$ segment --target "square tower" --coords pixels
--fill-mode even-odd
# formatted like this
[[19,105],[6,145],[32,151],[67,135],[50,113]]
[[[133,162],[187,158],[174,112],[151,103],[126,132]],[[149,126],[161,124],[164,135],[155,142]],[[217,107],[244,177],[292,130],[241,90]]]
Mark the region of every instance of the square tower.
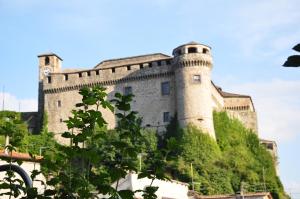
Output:
[[38,55],[39,63],[39,72],[38,101],[38,126],[37,130],[38,132],[42,129],[44,110],[44,100],[43,81],[44,79],[48,78],[47,82],[51,82],[51,78],[50,74],[53,73],[60,72],[61,70],[61,64],[62,60],[59,56],[54,53],[45,53],[43,54]]

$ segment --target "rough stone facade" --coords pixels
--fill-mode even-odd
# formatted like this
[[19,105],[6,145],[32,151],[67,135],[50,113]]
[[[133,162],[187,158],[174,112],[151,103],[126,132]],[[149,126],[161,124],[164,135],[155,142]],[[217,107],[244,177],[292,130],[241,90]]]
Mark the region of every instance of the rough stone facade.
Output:
[[277,175],[279,175],[279,165],[278,150],[276,142],[271,140],[260,139],[260,143],[264,146],[266,147],[266,148],[271,154],[274,160],[274,164],[276,171]]
[[[133,93],[135,97],[132,103],[132,109],[139,112],[143,119],[143,126],[157,129],[159,131],[163,131],[170,120],[176,113],[181,126],[191,123],[201,128],[212,137],[215,138],[212,114],[213,110],[221,111],[226,110],[233,117],[240,119],[247,127],[252,129],[257,132],[256,112],[250,96],[228,93],[213,84],[211,80],[211,71],[213,66],[213,62],[210,47],[199,43],[193,42],[179,46],[173,50],[173,57],[159,53],[118,59],[107,60],[97,64],[94,68],[87,70],[74,69],[62,70],[61,65],[62,59],[54,53],[50,53],[39,55],[39,113],[40,119],[45,111],[48,115],[48,125],[49,131],[56,133],[58,141],[63,142],[58,135],[67,130],[64,120],[70,116],[70,112],[81,99],[78,93],[79,89],[86,86],[91,87],[96,85],[100,85],[106,87],[108,94],[108,98],[112,98],[116,92],[127,93]],[[104,116],[109,125],[109,128],[113,128],[116,124],[114,114],[104,109]]]

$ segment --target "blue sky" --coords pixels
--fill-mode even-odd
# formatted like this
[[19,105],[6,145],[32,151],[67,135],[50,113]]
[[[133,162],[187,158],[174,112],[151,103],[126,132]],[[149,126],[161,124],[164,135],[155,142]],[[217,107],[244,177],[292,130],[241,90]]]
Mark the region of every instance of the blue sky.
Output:
[[[300,161],[299,157],[300,145],[300,68],[285,68],[281,67],[287,56],[296,53],[290,49],[300,41],[300,0],[253,0],[249,1],[227,0],[210,1],[194,0],[134,0],[122,1],[100,0],[43,0],[0,0],[0,87],[5,86],[5,105],[6,109],[18,110],[25,111],[37,109],[38,54],[51,51],[56,53],[64,59],[63,68],[91,68],[104,59],[116,58],[151,53],[160,52],[171,55],[172,50],[179,45],[193,40],[211,46],[214,59],[213,81],[225,90],[252,95],[258,113],[260,137],[276,140],[279,148],[280,162],[280,175],[284,185],[293,192],[300,192]],[[4,96],[1,91],[0,99]]]

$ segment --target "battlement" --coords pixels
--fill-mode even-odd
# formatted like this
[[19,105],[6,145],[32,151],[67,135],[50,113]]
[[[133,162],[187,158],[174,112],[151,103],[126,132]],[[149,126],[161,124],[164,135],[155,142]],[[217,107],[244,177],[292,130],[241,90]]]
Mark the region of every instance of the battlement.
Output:
[[[65,71],[61,72],[51,73],[44,79],[43,84],[43,88],[46,92],[50,92],[50,90],[62,88],[70,89],[69,87],[76,89],[83,87],[81,86],[105,85],[109,85],[114,84],[121,81],[122,82],[139,80],[145,78],[150,78],[157,75],[164,76],[172,73],[172,58],[165,55],[163,56],[159,54],[159,59],[155,61],[151,55],[152,62],[145,62],[145,56],[140,56],[137,63],[137,58],[133,61],[129,62],[130,58],[122,58],[127,61],[125,66],[123,62],[121,63],[124,65],[120,65],[120,61],[113,66],[110,61],[105,61],[102,63],[110,63],[105,65],[105,67],[101,64],[97,65],[94,69]],[[148,56],[146,60],[149,60]],[[140,58],[143,57],[143,60]]]
[[190,43],[185,44],[178,47],[173,50],[174,60],[174,62],[176,62],[178,67],[190,67],[197,66],[204,67],[202,66],[208,67],[212,67],[213,64],[212,59],[211,52],[211,48],[208,46],[194,42],[190,42]]

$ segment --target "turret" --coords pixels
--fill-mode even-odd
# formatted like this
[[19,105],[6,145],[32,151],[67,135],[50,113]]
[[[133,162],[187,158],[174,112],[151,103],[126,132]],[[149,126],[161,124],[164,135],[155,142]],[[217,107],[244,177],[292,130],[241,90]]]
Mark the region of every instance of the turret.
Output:
[[211,47],[193,42],[190,43],[185,44],[178,47],[173,50],[175,72],[176,94],[176,103],[178,120],[181,126],[185,126],[188,124],[192,124],[198,127],[215,139],[215,135],[213,123],[213,116],[211,86],[211,72],[212,66]]

